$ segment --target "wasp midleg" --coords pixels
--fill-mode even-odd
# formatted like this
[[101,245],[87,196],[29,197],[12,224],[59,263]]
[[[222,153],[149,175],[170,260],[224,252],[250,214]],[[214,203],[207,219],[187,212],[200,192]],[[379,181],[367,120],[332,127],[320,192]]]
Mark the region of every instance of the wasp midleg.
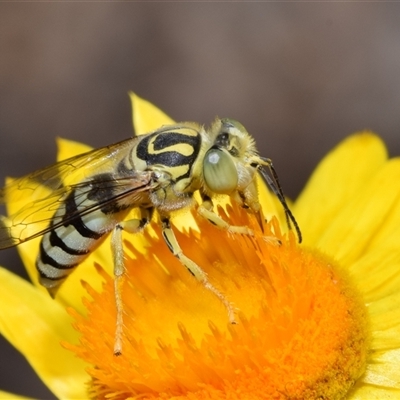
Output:
[[232,305],[221,292],[212,285],[209,281],[207,275],[200,266],[199,266],[185,255],[179,245],[175,235],[172,229],[168,218],[164,218],[162,221],[162,234],[165,241],[168,247],[172,253],[187,269],[197,280],[203,284],[203,286],[217,296],[221,301],[227,310],[228,314],[229,321],[234,324],[236,322],[234,314],[234,310]]
[[[147,209],[141,209],[142,219],[133,219],[121,222],[116,226],[112,233],[111,245],[112,249],[114,266],[114,284],[116,308],[117,312],[114,348],[114,354],[119,356],[122,352],[123,322],[123,305],[121,289],[123,276],[125,271],[123,246],[122,231],[133,234],[142,231],[150,220],[153,210]],[[199,265],[185,255],[178,242],[171,226],[169,217],[165,216],[161,218],[162,227],[161,225],[163,239],[171,252],[189,272],[198,281],[221,301],[227,311],[229,322],[236,325],[235,313],[233,305],[209,280],[207,275]],[[229,232],[234,233],[253,235],[252,230],[245,226],[234,226],[229,224],[225,221],[212,210],[212,203],[209,199],[206,210],[204,203],[200,204],[198,208],[199,215],[205,218],[214,225]]]

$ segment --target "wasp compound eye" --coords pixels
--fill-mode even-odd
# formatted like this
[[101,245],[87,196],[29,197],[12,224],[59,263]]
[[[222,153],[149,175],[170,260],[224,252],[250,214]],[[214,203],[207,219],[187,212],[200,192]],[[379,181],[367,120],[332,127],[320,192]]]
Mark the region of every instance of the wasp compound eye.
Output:
[[218,194],[230,194],[237,188],[238,182],[238,176],[236,167],[230,155],[226,152],[222,150],[213,148],[209,150],[206,154],[203,165],[203,173],[205,182],[210,190]]

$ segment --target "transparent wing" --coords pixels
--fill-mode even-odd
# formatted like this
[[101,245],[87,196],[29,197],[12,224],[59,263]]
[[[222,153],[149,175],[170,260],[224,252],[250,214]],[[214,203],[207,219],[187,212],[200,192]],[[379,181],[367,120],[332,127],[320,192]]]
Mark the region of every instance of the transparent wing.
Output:
[[[13,208],[18,210],[8,217],[0,217],[0,249],[15,246],[26,241],[42,235],[50,229],[49,224],[55,212],[71,193],[75,192],[75,198],[79,211],[68,216],[68,220],[64,219],[63,224],[81,215],[93,212],[107,205],[115,204],[125,198],[129,197],[129,203],[134,207],[139,205],[144,192],[151,190],[151,173],[146,171],[142,172],[133,171],[127,176],[125,170],[123,176],[117,169],[118,162],[124,158],[135,145],[137,139],[129,139],[122,142],[73,157],[24,177],[14,180],[0,191],[0,202],[13,202]],[[85,208],[85,201],[89,192],[97,190],[105,193],[97,203],[89,202]],[[51,229],[57,228],[54,224]]]
[[[61,188],[47,197],[28,204],[10,217],[6,217],[0,216],[0,249],[15,246],[42,235],[52,229],[54,229],[63,224],[67,224],[76,218],[94,212],[107,206],[112,206],[125,198],[129,197],[129,203],[131,208],[141,205],[141,200],[142,193],[154,188],[151,183],[151,175],[149,172],[137,173],[133,178],[122,178],[118,180],[96,182],[95,185],[89,181],[84,183]],[[53,223],[50,227],[50,222],[61,203],[65,201],[70,194],[79,187],[79,192],[74,198],[79,211],[70,214],[58,223]],[[96,186],[101,190],[108,184],[112,184],[113,188],[113,195],[108,197],[104,197],[101,201],[85,206],[88,193],[93,191]]]
[[42,187],[44,186],[50,190],[57,190],[67,185],[82,181],[95,174],[108,171],[112,171],[117,162],[123,158],[135,145],[138,140],[137,138],[130,138],[118,143],[78,155],[49,166],[22,177],[13,180],[0,190],[0,204],[10,201],[16,202],[22,200],[25,204],[27,196],[33,199],[40,199],[43,195]]

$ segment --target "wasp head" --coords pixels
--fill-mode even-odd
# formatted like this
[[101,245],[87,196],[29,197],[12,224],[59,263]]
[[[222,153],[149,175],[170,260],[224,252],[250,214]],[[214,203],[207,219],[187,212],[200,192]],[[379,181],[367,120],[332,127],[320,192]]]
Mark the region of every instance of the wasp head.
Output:
[[255,212],[259,211],[258,197],[255,176],[259,165],[254,160],[259,159],[254,140],[244,127],[237,121],[230,119],[217,119],[213,124],[210,131],[211,144],[210,148],[206,152],[203,164],[203,180],[206,187],[206,191],[210,194],[224,194],[229,195],[240,204],[248,208]]

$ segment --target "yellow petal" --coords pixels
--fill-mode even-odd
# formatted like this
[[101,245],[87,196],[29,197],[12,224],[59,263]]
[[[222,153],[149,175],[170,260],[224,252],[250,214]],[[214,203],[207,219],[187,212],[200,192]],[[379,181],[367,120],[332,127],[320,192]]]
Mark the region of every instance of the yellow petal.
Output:
[[[379,249],[384,250],[393,254],[399,254],[400,221],[400,209],[399,205],[400,199],[400,192],[399,194],[399,198],[393,205],[384,221],[382,219],[382,226],[380,226],[378,231],[374,233],[374,235],[372,239],[368,245],[368,251],[379,251]],[[399,187],[397,182],[398,176],[395,174],[388,176],[389,180],[392,179],[392,184],[395,188]],[[378,190],[383,191],[386,189],[383,187]],[[387,195],[387,193],[385,192],[382,194]]]
[[24,397],[26,396],[21,396],[6,392],[2,391],[0,391],[0,400],[30,400],[33,398]]
[[148,101],[141,98],[131,91],[129,94],[132,103],[133,117],[133,122],[134,130],[136,135],[141,135],[152,131],[162,126],[163,125],[174,124],[174,120],[158,108]]
[[293,212],[303,232],[304,244],[313,245],[325,231],[329,222],[335,219],[342,209],[363,187],[370,178],[385,162],[387,158],[387,152],[384,144],[379,137],[370,132],[363,132],[349,137],[342,142],[324,158],[315,170],[305,188],[293,207]]
[[368,179],[363,183],[363,187],[359,188],[358,193],[352,196],[347,203],[342,204],[341,211],[330,219],[329,225],[325,227],[325,232],[320,234],[320,238],[315,240],[315,245],[329,254],[334,255],[336,259],[340,261],[342,265],[349,266],[358,259],[361,255],[365,254],[370,250],[375,252],[376,248],[370,246],[371,240],[392,216],[393,211],[398,205],[400,198],[400,186],[394,183],[400,181],[400,158],[388,161],[382,166]]
[[400,397],[400,390],[387,388],[377,387],[370,385],[362,385],[361,387],[356,389],[352,394],[347,397],[348,400],[398,400]]
[[92,147],[82,143],[74,141],[61,138],[57,138],[57,150],[58,148],[57,157],[58,162],[89,151],[92,150]]
[[[378,301],[372,302],[369,306],[369,312],[373,320],[373,325],[372,329],[377,332],[376,336],[379,337],[381,333],[384,334],[384,331],[392,331],[397,332],[398,336],[395,344],[396,348],[400,348],[400,308],[399,310],[400,292],[392,295]],[[385,343],[384,347],[377,345],[373,347],[376,349],[381,348],[385,348],[389,347],[389,343]]]
[[369,363],[365,375],[362,379],[364,383],[396,389],[400,391],[400,370],[399,366],[400,360],[400,350],[399,348],[383,352],[378,355],[374,355],[373,362]]
[[394,293],[400,292],[400,254],[389,247],[387,248],[379,248],[375,251],[371,251],[359,258],[355,263],[350,266],[349,271],[354,281],[362,292],[366,303],[370,303],[388,296]]
[[37,238],[19,245],[17,249],[19,254],[28,273],[30,279],[35,286],[44,293],[46,293],[46,289],[39,283],[39,276],[35,264],[41,238]]
[[88,376],[85,371],[86,364],[80,360],[60,345],[60,341],[77,341],[77,335],[71,325],[71,319],[62,306],[37,290],[35,287],[5,269],[0,268],[0,280],[1,284],[0,297],[0,332],[16,349],[24,355],[41,379],[58,398],[82,398],[86,397],[85,386]]
[[400,292],[398,292],[374,302],[368,304],[369,313],[373,324],[372,328],[373,332],[372,341],[372,347],[377,350],[382,349],[386,350],[400,348]]

